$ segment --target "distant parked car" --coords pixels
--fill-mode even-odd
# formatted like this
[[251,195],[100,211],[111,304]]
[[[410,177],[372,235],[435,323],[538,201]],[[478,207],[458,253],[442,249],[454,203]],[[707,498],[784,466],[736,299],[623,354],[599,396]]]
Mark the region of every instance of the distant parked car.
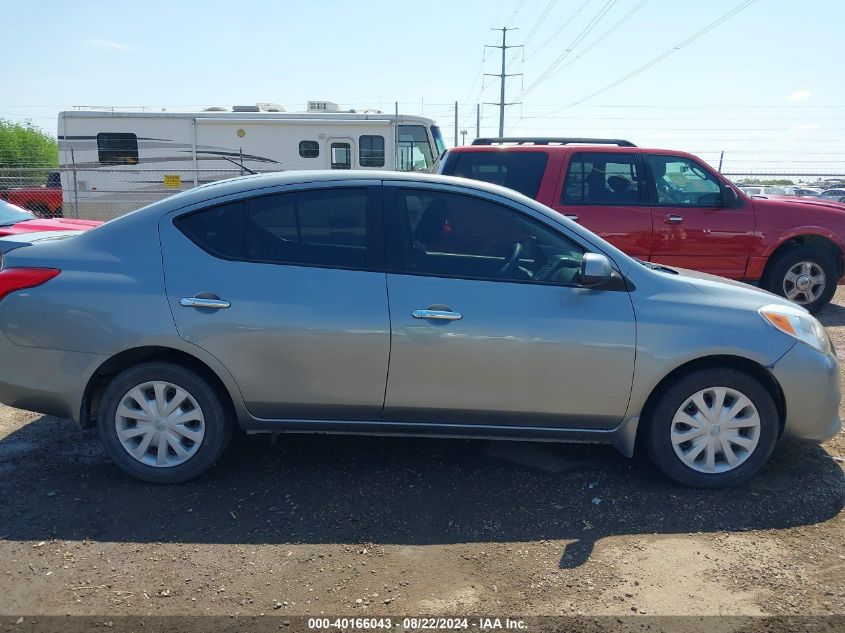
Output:
[[63,217],[63,203],[60,173],[57,171],[49,173],[45,186],[29,187],[17,187],[0,189],[0,199],[28,210],[40,217]]
[[48,231],[63,231],[72,230],[85,231],[103,224],[98,221],[61,218],[39,218],[34,214],[13,204],[0,200],[0,236],[24,233]]
[[798,195],[794,188],[779,186],[739,186],[739,189],[751,197],[789,196]]
[[822,190],[809,188],[799,187],[794,187],[793,190],[795,195],[803,197],[813,197],[818,196],[821,191]]
[[845,189],[841,188],[833,188],[822,191],[817,197],[827,199],[832,199],[837,201],[841,201],[845,196]]
[[731,486],[747,480],[767,462],[780,435],[823,441],[840,431],[838,363],[826,331],[809,312],[767,292],[705,274],[635,260],[576,223],[513,190],[459,178],[371,171],[293,171],[229,180],[184,192],[73,238],[4,247],[0,289],[0,402],[97,425],[108,454],[123,471],[148,482],[177,483],[199,476],[221,456],[235,424],[252,433],[300,432],[486,438],[610,443],[629,457],[639,443],[663,472],[683,484],[705,487]]

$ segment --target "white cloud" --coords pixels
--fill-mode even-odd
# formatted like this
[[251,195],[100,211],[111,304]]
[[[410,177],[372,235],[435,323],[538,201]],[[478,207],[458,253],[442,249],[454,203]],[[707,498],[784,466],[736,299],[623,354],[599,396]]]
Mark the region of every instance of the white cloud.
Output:
[[812,97],[812,92],[806,89],[802,89],[796,91],[785,97],[786,100],[792,102],[798,102],[806,100]]
[[118,51],[122,52],[129,50],[129,47],[114,41],[102,39],[93,39],[86,42],[88,46],[105,50]]
[[805,123],[796,125],[791,129],[798,131],[803,130],[816,130],[820,129],[820,125],[813,123]]

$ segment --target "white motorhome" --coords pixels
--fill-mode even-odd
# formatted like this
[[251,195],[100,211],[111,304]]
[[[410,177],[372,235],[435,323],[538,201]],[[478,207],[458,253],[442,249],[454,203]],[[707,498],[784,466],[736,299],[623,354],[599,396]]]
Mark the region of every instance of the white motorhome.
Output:
[[211,181],[244,173],[305,169],[361,169],[411,171],[434,171],[445,147],[440,130],[433,120],[418,116],[384,114],[380,112],[341,112],[334,103],[310,101],[307,112],[287,112],[276,104],[207,109],[197,112],[121,111],[94,108],[60,112],[58,118],[58,137],[65,215],[108,220],[172,194]]

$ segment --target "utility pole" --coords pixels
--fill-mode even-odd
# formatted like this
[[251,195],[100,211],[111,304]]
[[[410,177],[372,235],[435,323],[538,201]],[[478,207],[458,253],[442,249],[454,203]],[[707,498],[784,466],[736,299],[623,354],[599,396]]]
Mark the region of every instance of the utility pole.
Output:
[[454,143],[456,147],[458,143],[458,127],[459,129],[458,120],[458,103],[459,102],[455,101],[454,108]]
[[481,109],[480,105],[482,104],[477,104],[476,115],[476,138],[480,138],[480,119],[481,121],[480,113]]
[[508,31],[519,30],[515,28],[501,27],[503,28],[493,28],[493,30],[502,32],[502,45],[485,45],[485,48],[497,48],[501,49],[501,70],[500,74],[495,74],[485,73],[485,76],[499,77],[500,81],[500,99],[498,103],[490,103],[490,105],[498,105],[500,110],[499,123],[499,137],[504,137],[504,119],[505,107],[509,105],[513,105],[519,102],[509,103],[505,101],[505,86],[507,78],[513,76],[521,76],[521,73],[517,74],[506,74],[506,53],[508,49],[521,47],[521,45],[507,45],[507,41],[506,37]]
[[466,139],[467,131],[468,130],[464,129],[460,131],[462,138],[462,145],[466,145]]

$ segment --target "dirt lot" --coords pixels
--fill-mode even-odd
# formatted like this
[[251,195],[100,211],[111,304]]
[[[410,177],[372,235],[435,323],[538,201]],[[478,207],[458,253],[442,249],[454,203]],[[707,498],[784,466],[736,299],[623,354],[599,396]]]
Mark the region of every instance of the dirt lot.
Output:
[[[289,436],[272,445],[266,437],[241,438],[214,471],[197,482],[175,487],[144,486],[120,474],[107,460],[92,431],[81,431],[71,422],[0,407],[0,615],[39,614],[275,614],[589,614],[593,615],[698,614],[845,614],[844,433],[820,447],[791,443],[781,444],[767,468],[747,487],[729,491],[689,490],[670,483],[643,459],[629,460],[604,447],[407,439]],[[821,315],[845,359],[845,290],[839,290],[836,303]]]

